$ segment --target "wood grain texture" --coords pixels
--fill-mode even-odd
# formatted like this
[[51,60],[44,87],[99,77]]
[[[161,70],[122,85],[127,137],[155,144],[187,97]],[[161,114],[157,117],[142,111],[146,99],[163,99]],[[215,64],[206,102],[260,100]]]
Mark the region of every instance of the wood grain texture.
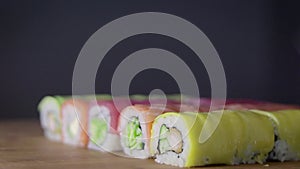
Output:
[[[152,169],[179,168],[170,166],[157,164],[152,160],[143,160],[120,157],[116,155],[89,150],[70,146],[55,142],[50,141],[44,138],[38,120],[0,120],[0,169],[42,169],[65,169],[70,168],[75,169],[104,168],[113,169],[111,168],[124,169],[143,169],[150,168]],[[300,162],[287,162],[283,163],[277,162],[268,163],[268,166],[256,164],[252,165],[226,166],[217,166],[201,167],[199,168],[221,169],[225,168],[244,169],[252,169],[261,168],[268,169],[291,168],[300,168]]]

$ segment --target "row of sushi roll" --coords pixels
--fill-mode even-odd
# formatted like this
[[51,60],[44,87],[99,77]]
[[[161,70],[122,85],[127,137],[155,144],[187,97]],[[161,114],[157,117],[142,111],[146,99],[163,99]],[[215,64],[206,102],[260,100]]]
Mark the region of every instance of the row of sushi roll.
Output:
[[[134,95],[129,97],[129,103],[127,97],[113,97],[109,95],[83,96],[47,96],[42,99],[38,107],[40,114],[41,125],[47,138],[56,141],[60,141],[66,144],[107,152],[123,152],[130,157],[144,159],[153,158],[159,163],[182,167],[188,167],[218,164],[226,164],[231,165],[244,164],[263,163],[269,160],[274,161],[295,161],[300,159],[300,129],[297,124],[300,120],[300,107],[295,105],[289,105],[243,99],[221,99],[195,98],[176,94],[165,97],[157,96],[150,99],[143,95]],[[203,142],[200,138],[202,133],[213,133]],[[222,112],[220,120],[216,120]],[[216,128],[210,127],[218,123]]]
[[[84,96],[47,96],[42,99],[38,105],[38,109],[40,113],[40,121],[46,137],[51,140],[56,141],[61,141],[64,143],[81,147],[86,147],[103,151],[118,151],[122,150],[118,128],[119,123],[120,111],[124,108],[131,105],[148,105],[155,104],[159,105],[165,102],[165,98],[156,95],[151,101],[148,97],[141,95],[134,95],[130,97],[130,103],[126,97],[114,97],[114,99],[109,95],[95,95],[97,96],[88,95]],[[178,97],[174,95],[167,99],[167,104],[172,105],[179,104]],[[116,101],[119,105],[115,105]]]

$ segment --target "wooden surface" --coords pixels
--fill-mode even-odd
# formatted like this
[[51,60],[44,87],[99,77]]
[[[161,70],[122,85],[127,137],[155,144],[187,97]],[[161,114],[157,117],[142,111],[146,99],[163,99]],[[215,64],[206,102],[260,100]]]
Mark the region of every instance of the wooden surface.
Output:
[[[151,159],[146,160],[132,159],[116,156],[116,155],[78,148],[50,141],[44,138],[38,120],[0,120],[0,169],[15,169],[19,168],[38,169],[65,169],[69,168],[73,169],[104,168],[113,169],[111,168],[134,169],[142,169],[147,168],[155,169],[174,168],[178,169],[179,168],[170,166],[157,164]],[[244,169],[251,169],[262,168],[266,169],[285,168],[300,168],[300,162],[289,162],[283,163],[277,162],[273,162],[266,165],[257,164],[253,165],[227,166],[219,166],[199,167],[202,168],[219,169],[223,168]]]

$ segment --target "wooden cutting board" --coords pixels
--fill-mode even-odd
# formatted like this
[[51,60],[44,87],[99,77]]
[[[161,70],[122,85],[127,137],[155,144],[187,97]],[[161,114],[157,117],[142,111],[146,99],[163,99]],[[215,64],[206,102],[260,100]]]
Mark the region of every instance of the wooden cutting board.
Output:
[[[173,168],[177,169],[179,168],[155,163],[153,159],[143,160],[120,157],[116,155],[89,150],[70,146],[47,140],[43,135],[38,120],[28,119],[30,120],[0,120],[0,169],[17,169],[22,168],[35,169],[65,169],[69,168],[73,169],[106,168],[110,169],[114,168],[127,169],[145,169],[143,168],[156,169]],[[277,162],[273,162],[262,165],[258,164],[252,165],[226,166],[220,166],[198,167],[200,168],[221,169],[226,168],[241,169],[252,169],[261,168],[268,169],[291,168],[300,168],[300,162],[287,162],[283,163]]]

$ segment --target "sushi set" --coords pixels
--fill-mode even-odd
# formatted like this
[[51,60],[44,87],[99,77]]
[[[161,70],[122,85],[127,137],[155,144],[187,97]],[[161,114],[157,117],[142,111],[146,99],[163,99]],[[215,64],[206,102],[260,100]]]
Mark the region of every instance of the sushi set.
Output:
[[[149,100],[147,95],[133,95],[128,98],[122,97],[113,97],[105,94],[92,96],[46,96],[40,101],[38,108],[40,115],[40,123],[46,138],[66,144],[108,153],[122,152],[128,157],[143,159],[153,159],[158,163],[181,167],[189,167],[213,165],[233,165],[258,163],[263,164],[269,161],[300,161],[300,129],[299,125],[300,119],[300,106],[258,101],[245,99],[220,99],[198,98],[181,95],[168,95],[164,98],[158,95]],[[209,134],[205,141],[200,139],[203,133]]]

